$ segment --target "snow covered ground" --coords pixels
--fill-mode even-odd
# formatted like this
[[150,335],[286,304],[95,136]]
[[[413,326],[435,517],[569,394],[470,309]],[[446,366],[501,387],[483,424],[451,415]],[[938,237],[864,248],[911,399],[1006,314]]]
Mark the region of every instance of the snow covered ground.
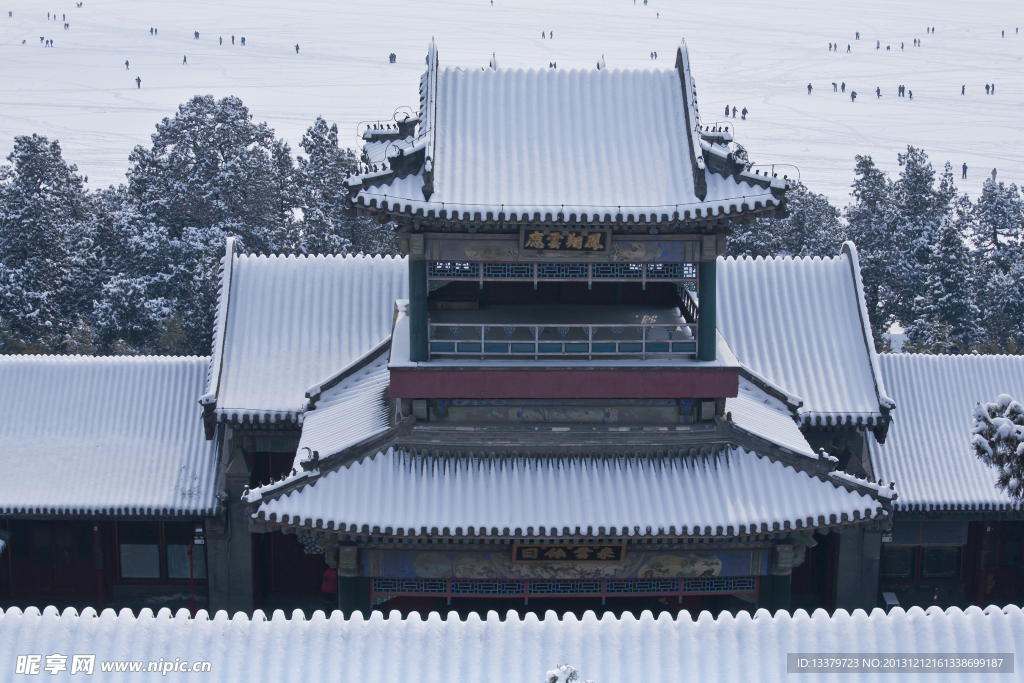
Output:
[[[442,66],[482,67],[495,51],[502,68],[546,68],[552,60],[561,68],[592,68],[603,54],[609,68],[671,68],[680,37],[687,39],[704,122],[719,120],[726,105],[750,108],[749,120],[732,122],[755,162],[794,164],[807,184],[842,206],[847,201],[855,154],[871,153],[884,169],[897,172],[896,155],[910,143],[925,148],[937,168],[947,161],[970,166],[968,180],[957,183],[973,195],[994,166],[1001,180],[1024,182],[1024,34],[1024,7],[1008,0],[966,3],[962,0],[752,1],[610,0],[415,0],[326,1],[85,0],[79,9],[75,0],[5,0],[0,7],[0,147],[6,155],[16,134],[40,133],[60,140],[67,158],[89,176],[91,187],[122,181],[133,145],[146,144],[155,124],[194,94],[238,95],[258,120],[265,120],[294,147],[317,114],[338,123],[345,142],[355,145],[357,123],[389,116],[397,105],[417,106],[417,86],[429,38],[437,39]],[[914,100],[895,96],[901,83],[913,92]],[[847,94],[832,93],[832,81],[847,83]],[[60,19],[47,21],[46,12],[67,16],[68,31]],[[985,95],[985,84],[995,82],[996,95]],[[54,39],[54,48],[44,47],[39,38]],[[838,52],[827,51],[829,41],[841,44]],[[848,98],[851,87],[859,93],[855,104]]]

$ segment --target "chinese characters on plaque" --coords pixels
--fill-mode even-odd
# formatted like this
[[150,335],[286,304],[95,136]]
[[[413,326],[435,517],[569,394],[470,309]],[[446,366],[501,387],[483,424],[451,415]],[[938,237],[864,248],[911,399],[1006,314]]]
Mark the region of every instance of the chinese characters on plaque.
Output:
[[532,228],[522,228],[521,233],[521,253],[527,254],[545,252],[574,252],[586,254],[607,254],[609,250],[609,233],[605,230],[547,230]]
[[513,561],[522,562],[594,562],[619,562],[624,558],[625,546],[621,544],[591,545],[529,545],[515,544],[513,550]]

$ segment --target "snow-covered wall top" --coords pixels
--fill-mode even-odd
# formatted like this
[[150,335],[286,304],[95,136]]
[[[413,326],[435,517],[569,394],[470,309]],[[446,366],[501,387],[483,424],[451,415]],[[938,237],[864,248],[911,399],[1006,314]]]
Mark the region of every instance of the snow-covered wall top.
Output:
[[678,535],[731,536],[820,527],[884,515],[883,505],[872,497],[843,488],[739,448],[730,448],[726,454],[706,459],[570,458],[536,459],[429,458],[405,454],[392,449],[322,476],[314,484],[261,504],[253,518],[306,527],[364,533],[392,531],[396,535],[512,536],[617,535],[625,536]]
[[[467,69],[437,68],[435,85],[428,77],[424,82],[421,134],[429,138],[426,155],[433,173],[433,193],[424,200],[424,171],[359,191],[356,202],[404,211],[445,211],[471,221],[474,214],[537,215],[576,214],[580,220],[604,221],[606,215],[647,215],[653,222],[702,210],[703,216],[740,211],[745,203],[752,209],[779,205],[771,190],[757,183],[706,172],[707,194],[702,200],[696,195],[691,154],[691,132],[687,128],[680,73],[676,70],[555,70]],[[781,190],[786,184],[778,179],[771,181]]]
[[892,405],[878,374],[867,319],[862,316],[862,302],[852,262],[853,251],[844,247],[843,253],[833,258],[718,258],[718,327],[737,357],[746,366],[779,387],[802,398],[801,417],[811,424],[875,424]]
[[[80,616],[70,607],[61,615],[55,608],[0,611],[0,659],[13,669],[18,654],[95,654],[94,673],[86,680],[115,681],[130,679],[123,673],[102,673],[101,662],[117,661],[166,662],[210,662],[209,674],[197,676],[224,683],[268,681],[307,683],[346,680],[374,683],[413,681],[420,683],[543,683],[547,671],[567,662],[575,667],[584,679],[600,683],[626,683],[641,678],[656,681],[754,681],[772,683],[795,680],[787,671],[787,653],[855,653],[869,656],[892,652],[965,654],[1021,652],[1024,648],[1024,614],[1019,607],[997,608],[902,609],[827,613],[823,610],[787,612],[721,613],[717,619],[705,611],[695,620],[685,611],[676,618],[644,612],[638,619],[626,612],[620,619],[608,612],[599,619],[589,610],[580,619],[570,612],[561,618],[549,611],[545,617],[489,614],[483,619],[473,612],[464,621],[452,613],[445,619],[433,612],[424,621],[415,611],[408,618],[376,611],[366,620],[357,614],[347,621],[337,610],[328,619],[319,611],[306,621],[298,610],[290,620],[279,610],[269,619],[258,609],[250,621],[242,612],[231,618],[221,611],[211,620],[203,610],[192,620],[186,610],[139,613],[84,610]],[[986,683],[1006,678],[975,672],[943,675],[937,680]],[[851,673],[828,677],[848,683],[901,679],[892,675]],[[171,681],[197,679],[195,673],[170,671],[148,677]],[[70,657],[67,670],[58,674],[73,682]],[[795,678],[810,681],[824,680],[812,674]]]
[[0,513],[141,515],[208,514],[216,507],[217,442],[205,440],[197,398],[202,393],[209,362],[208,358],[150,357],[0,356],[0,499]]
[[211,368],[210,399],[220,419],[240,419],[246,416],[265,422],[296,418],[306,406],[305,390],[349,365],[391,334],[395,300],[408,297],[408,269],[404,258],[353,256],[282,257],[241,255],[232,257],[230,287],[221,287],[230,294],[222,304],[223,316],[219,316],[215,339],[223,347],[215,349],[214,358],[221,358],[219,366]]
[[998,509],[1019,508],[1006,494],[996,488],[997,471],[984,463],[975,455],[971,442],[972,412],[976,402],[991,402],[1004,392],[1016,398],[1024,396],[1024,356],[979,355],[963,356],[900,354],[881,354],[879,359],[886,386],[899,404],[884,445],[869,439],[872,463],[879,477],[896,481],[900,492],[897,509],[923,510]]

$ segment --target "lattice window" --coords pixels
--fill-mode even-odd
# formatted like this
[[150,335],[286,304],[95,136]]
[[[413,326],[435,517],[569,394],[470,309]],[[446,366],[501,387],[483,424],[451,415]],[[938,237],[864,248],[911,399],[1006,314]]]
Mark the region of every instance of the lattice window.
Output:
[[692,263],[653,263],[647,265],[647,273],[646,277],[649,279],[697,279],[697,271],[696,264]]
[[643,272],[643,264],[593,264],[593,279],[641,279]]
[[507,596],[521,596],[525,594],[524,583],[520,581],[473,580],[452,580],[451,591],[453,595],[484,595]]
[[406,593],[417,594],[445,594],[447,586],[445,579],[373,579],[373,592],[381,594],[402,594]]
[[473,262],[432,261],[428,263],[428,277],[433,278],[458,279],[464,279],[471,278],[475,279],[479,277],[479,263]]
[[682,592],[688,592],[752,592],[756,590],[756,577],[707,577],[692,579],[682,579]]
[[640,579],[636,580],[624,579],[608,579],[606,586],[606,593],[611,594],[662,594],[666,593],[675,594],[679,589],[678,579]]
[[588,277],[587,272],[587,264],[583,263],[541,263],[537,265],[537,275],[539,279],[585,279]]
[[486,263],[484,266],[484,279],[532,279],[533,275],[533,268],[532,264],[513,263]]
[[602,594],[601,580],[552,580],[548,581],[538,580],[532,580],[529,587],[531,595],[587,594]]

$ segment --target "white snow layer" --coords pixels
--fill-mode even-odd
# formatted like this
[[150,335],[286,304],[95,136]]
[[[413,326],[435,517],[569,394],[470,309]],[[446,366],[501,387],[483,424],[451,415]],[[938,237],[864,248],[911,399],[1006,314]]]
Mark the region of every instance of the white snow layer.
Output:
[[[192,620],[186,610],[133,613],[67,609],[61,614],[54,607],[0,610],[0,659],[13,668],[18,654],[96,654],[95,673],[87,680],[108,681],[128,680],[124,673],[101,673],[100,662],[119,660],[211,663],[210,673],[174,672],[148,678],[172,681],[208,678],[223,683],[262,681],[309,683],[343,680],[377,683],[405,680],[420,683],[538,683],[552,666],[570,660],[596,683],[626,683],[639,671],[648,680],[749,681],[781,683],[795,679],[787,670],[787,653],[855,653],[860,655],[944,653],[950,656],[1021,652],[1024,647],[1024,614],[1018,606],[978,608],[939,607],[845,612],[766,611],[712,614],[703,612],[695,619],[685,610],[675,618],[643,612],[639,619],[626,611],[620,619],[608,612],[599,618],[588,610],[580,619],[570,612],[560,618],[552,611],[544,616],[488,613],[484,619],[472,612],[463,620],[451,612],[446,619],[434,612],[424,620],[415,612],[405,619],[396,611],[387,617],[377,610],[365,621],[358,613],[347,621],[338,610],[328,618],[319,610],[307,621],[298,610],[290,620],[279,609],[269,618],[258,609],[251,620],[243,613],[218,612],[212,620],[204,609]],[[852,683],[901,679],[883,674],[850,673],[839,676],[795,676],[804,681],[837,680]],[[946,673],[939,680],[955,683],[988,683],[1004,678],[984,673]]]
[[977,402],[993,402],[1003,392],[1016,397],[1024,396],[1024,356],[881,354],[879,359],[886,386],[899,404],[884,445],[869,439],[872,463],[878,475],[887,481],[896,480],[899,492],[896,508],[907,510],[993,510],[1016,509],[1022,505],[997,488],[998,470],[987,465],[975,455],[971,441],[973,410]]
[[680,535],[730,536],[819,527],[884,515],[881,503],[869,496],[837,486],[739,448],[730,448],[726,454],[705,459],[657,458],[436,458],[409,455],[392,449],[322,476],[313,484],[261,504],[253,518],[299,526],[364,533],[389,530],[396,535],[511,536],[613,535],[617,536]]
[[297,418],[306,406],[305,390],[332,375],[372,349],[391,334],[395,300],[407,297],[408,267],[404,258],[353,256],[294,257],[241,255],[233,257],[232,268],[223,271],[231,276],[230,287],[221,286],[229,294],[218,319],[209,393],[220,419],[240,419],[247,416],[262,422]]
[[739,360],[772,383],[802,398],[801,417],[810,424],[873,423],[881,417],[881,407],[894,407],[882,383],[859,287],[859,270],[855,269],[855,248],[849,242],[835,258],[719,258],[717,284],[717,323],[720,331]]
[[731,413],[734,423],[743,430],[772,442],[791,451],[814,458],[816,456],[800,430],[792,412],[783,402],[769,395],[746,379],[740,377],[737,397],[726,399],[726,412]]
[[0,448],[0,512],[7,514],[93,514],[122,515],[209,514],[215,509],[216,442],[205,440],[197,398],[203,390],[209,359],[193,357],[100,357],[38,356],[0,356]]
[[[778,3],[725,0],[706,13],[686,4],[528,0],[460,3],[447,0],[383,0],[345,5],[343,30],[333,18],[336,7],[318,0],[294,0],[287,4],[258,0],[243,5],[195,0],[143,4],[127,0],[99,0],[48,7],[32,0],[7,0],[0,16],[0,90],[5,117],[0,117],[0,157],[9,153],[14,135],[37,133],[59,138],[67,160],[77,163],[95,188],[125,181],[129,153],[136,144],[149,145],[154,125],[195,94],[238,95],[250,108],[256,121],[266,121],[298,151],[302,135],[318,114],[338,123],[344,147],[358,145],[357,123],[389,115],[399,103],[417,110],[417,80],[424,67],[424,47],[433,35],[442,47],[442,63],[481,69],[495,53],[502,68],[592,69],[603,54],[609,69],[639,69],[670,66],[681,37],[686,37],[705,121],[719,121],[725,105],[750,108],[747,120],[730,120],[755,162],[798,164],[803,181],[841,207],[848,201],[855,154],[869,154],[889,174],[899,173],[896,155],[911,144],[925,148],[939,170],[945,161],[970,166],[969,180],[957,184],[975,196],[993,166],[1010,180],[1024,176],[1024,128],[1018,124],[1024,83],[1024,35],[1015,34],[1020,5],[1010,0],[988,0],[981,11],[965,11],[963,1],[823,3],[806,0]],[[45,17],[52,10],[66,11],[69,30]],[[912,90],[915,99],[895,97],[900,83]],[[832,92],[831,82],[846,82],[846,93]],[[985,96],[984,83],[997,83],[996,95]],[[246,47],[231,43],[231,34],[247,37]],[[42,46],[39,36],[56,39],[53,49]],[[554,38],[541,39],[541,31],[554,31]]]
[[[429,122],[430,112],[422,112],[425,126],[434,125],[435,145],[426,152],[433,159],[434,193],[424,201],[422,173],[358,192],[360,204],[386,204],[404,211],[453,211],[470,220],[475,214],[540,215],[574,214],[582,221],[614,219],[617,214],[650,217],[651,222],[682,215],[737,213],[745,203],[751,208],[776,205],[771,191],[755,184],[706,172],[707,195],[702,202],[694,193],[690,132],[687,128],[680,73],[674,68],[654,70],[532,70],[439,68],[435,85],[428,79],[428,87],[436,87],[436,122]],[[675,54],[674,49],[665,62],[671,68]]]

